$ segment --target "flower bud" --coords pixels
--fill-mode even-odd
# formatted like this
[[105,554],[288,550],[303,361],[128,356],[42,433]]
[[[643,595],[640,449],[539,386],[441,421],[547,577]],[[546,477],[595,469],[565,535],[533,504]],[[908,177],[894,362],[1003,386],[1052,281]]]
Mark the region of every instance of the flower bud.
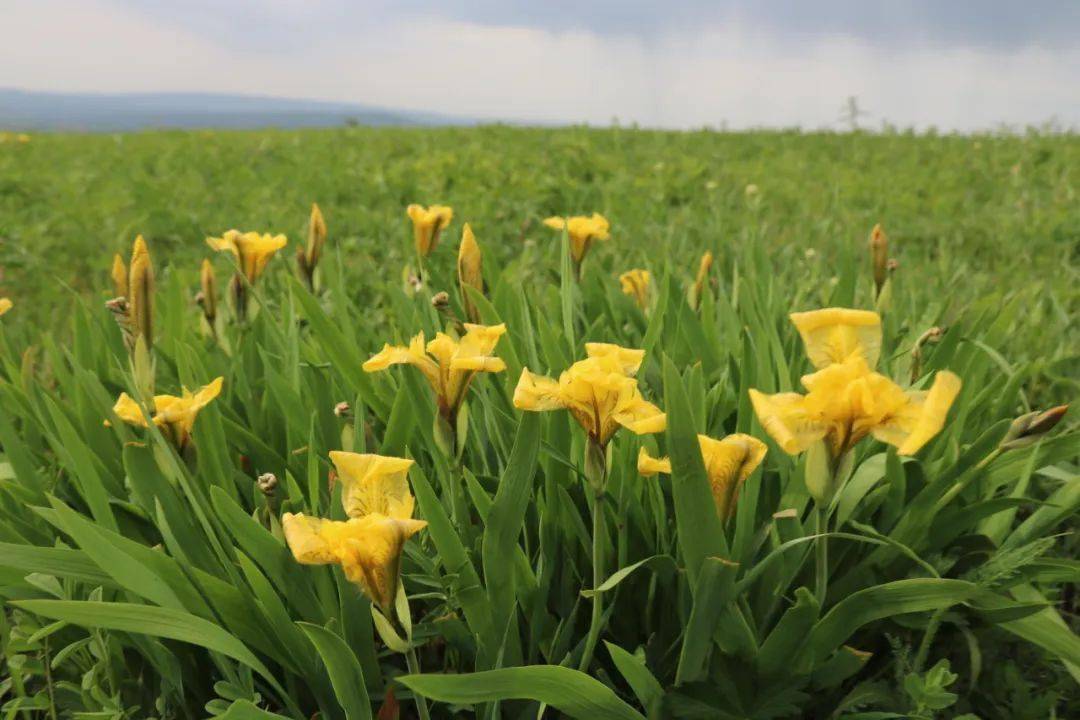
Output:
[[119,254],[115,254],[111,270],[111,276],[114,287],[114,297],[127,297],[128,293],[128,270],[122,258]]
[[274,495],[278,486],[278,480],[275,474],[269,472],[260,475],[257,479],[256,483],[259,490],[265,496],[269,497]]
[[888,276],[888,241],[881,224],[876,224],[872,231],[869,242],[876,295],[880,294]]
[[216,279],[213,267],[209,259],[204,259],[201,267],[200,278],[201,289],[200,296],[201,300],[200,303],[205,317],[212,329],[216,316]]
[[700,305],[702,295],[709,280],[709,274],[713,261],[713,256],[710,251],[706,251],[702,256],[699,263],[694,285],[691,292],[690,300],[690,304],[693,309],[697,309]]
[[351,416],[351,407],[349,403],[345,401],[335,404],[333,411],[336,417],[347,419]]
[[450,305],[450,301],[449,294],[445,291],[441,291],[432,296],[431,303],[436,310],[443,311],[448,309]]
[[154,275],[152,263],[145,240],[140,234],[135,241],[131,260],[128,287],[129,293],[127,297],[129,308],[131,330],[134,338],[142,337],[149,351],[153,346],[153,321]]
[[1032,445],[1053,430],[1067,413],[1068,404],[1055,407],[1042,412],[1036,411],[1024,414],[1015,419],[1000,444],[1002,450],[1020,449]]
[[470,225],[465,223],[457,262],[460,291],[467,318],[473,323],[478,323],[480,319],[479,311],[469,296],[467,288],[471,287],[483,294],[484,286],[482,272],[482,257],[480,249]]

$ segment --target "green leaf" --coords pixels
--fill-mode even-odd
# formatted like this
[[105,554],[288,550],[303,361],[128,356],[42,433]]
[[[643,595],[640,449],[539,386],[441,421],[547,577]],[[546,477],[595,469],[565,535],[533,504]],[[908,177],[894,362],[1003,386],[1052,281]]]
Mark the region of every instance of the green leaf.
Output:
[[355,655],[341,637],[320,626],[302,622],[297,624],[307,635],[321,657],[334,689],[336,697],[345,712],[347,720],[371,720],[371,709],[362,671]]
[[611,643],[604,641],[614,664],[629,685],[643,707],[649,711],[650,715],[657,710],[664,694],[663,688],[659,682],[646,666],[644,660]]
[[644,567],[652,568],[661,577],[671,577],[678,569],[677,564],[671,556],[662,554],[649,557],[631,564],[613,573],[597,588],[582,590],[580,595],[590,598],[597,594],[605,593],[613,589],[637,570]]
[[536,474],[540,437],[540,417],[538,413],[526,412],[521,415],[513,447],[500,480],[497,492],[489,512],[483,538],[482,555],[484,574],[491,605],[495,614],[494,621],[496,628],[505,625],[514,606],[513,579],[514,557],[525,513],[531,501],[533,480]]
[[231,704],[225,712],[215,717],[215,720],[291,720],[286,716],[276,714],[259,708],[248,700],[237,700]]
[[644,720],[643,716],[617,697],[611,689],[586,674],[565,667],[548,665],[534,665],[458,675],[425,674],[404,676],[398,680],[415,692],[436,701],[459,704],[471,704],[516,699],[529,699],[544,703],[572,717],[582,720]]
[[717,514],[694,426],[688,397],[674,364],[665,356],[663,370],[664,390],[668,423],[667,436],[672,466],[671,481],[679,543],[691,588],[696,588],[698,575],[706,557],[723,556],[728,554],[722,526]]
[[860,627],[876,620],[899,614],[934,610],[948,607],[968,600],[978,592],[978,586],[963,580],[935,579],[906,579],[874,586],[855,593],[838,602],[814,628],[810,636],[809,649],[816,664],[836,650]]
[[250,667],[264,677],[271,686],[285,698],[287,695],[274,676],[266,667],[243,643],[218,625],[180,610],[129,603],[53,600],[23,600],[10,603],[24,610],[49,618],[62,620],[88,628],[98,628],[149,635],[190,643],[221,653]]

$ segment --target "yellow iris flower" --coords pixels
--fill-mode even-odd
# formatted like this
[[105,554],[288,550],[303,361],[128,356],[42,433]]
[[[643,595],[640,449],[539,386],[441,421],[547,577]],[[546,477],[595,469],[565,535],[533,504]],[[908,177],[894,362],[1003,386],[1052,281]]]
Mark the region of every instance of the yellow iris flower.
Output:
[[[719,516],[726,519],[733,513],[740,489],[745,481],[761,463],[767,451],[765,443],[747,434],[734,434],[717,440],[704,435],[697,435],[708,479]],[[641,448],[638,457],[638,472],[646,477],[661,473],[672,474],[671,461],[668,457],[656,458],[649,455],[645,448]]]
[[13,308],[13,302],[9,298],[5,297],[0,298],[0,316],[5,314]]
[[651,279],[651,275],[648,270],[638,269],[633,269],[623,273],[619,277],[622,292],[634,299],[637,304],[640,308],[645,309],[648,302],[648,296]]
[[[152,419],[155,425],[167,432],[179,448],[183,449],[187,445],[196,417],[200,411],[220,394],[224,378],[219,377],[193,393],[184,388],[181,396],[161,395],[154,396],[154,410]],[[123,422],[147,428],[147,421],[142,409],[135,400],[126,393],[121,393],[112,410]]]
[[255,284],[274,255],[287,244],[287,236],[280,234],[274,235],[255,232],[241,232],[234,229],[228,231],[221,237],[207,237],[206,242],[214,250],[232,252],[238,261],[242,272],[250,284]]
[[552,217],[545,219],[544,223],[547,227],[561,231],[565,229],[569,236],[571,248],[571,256],[575,263],[580,264],[594,241],[609,240],[610,224],[606,218],[598,213],[593,213],[592,216]]
[[439,205],[433,205],[426,208],[418,204],[412,204],[407,207],[406,213],[413,225],[415,246],[417,254],[422,258],[426,257],[437,248],[441,232],[449,225],[453,217],[453,211],[451,207]]
[[505,368],[504,361],[493,354],[496,345],[506,330],[505,325],[487,326],[466,323],[464,335],[458,341],[441,332],[425,346],[423,332],[415,336],[407,347],[385,344],[382,350],[363,364],[365,372],[382,371],[395,364],[412,364],[421,371],[435,393],[440,414],[448,420],[453,421],[471,382],[478,372],[502,372]]
[[330,454],[343,486],[342,501],[349,520],[334,521],[287,513],[282,516],[282,525],[287,543],[296,560],[303,564],[339,564],[350,581],[358,585],[364,593],[386,613],[391,613],[399,581],[401,551],[406,540],[428,524],[424,521],[412,519],[414,499],[410,492],[407,473],[414,461],[402,458],[336,451]]
[[405,541],[428,524],[424,521],[407,518],[395,518],[375,513],[343,521],[336,521],[310,517],[300,514],[285,513],[282,517],[282,527],[286,541],[297,562],[311,565],[340,564],[348,581],[355,583],[384,613],[391,614],[400,576],[400,558]]
[[786,453],[799,454],[819,440],[825,440],[833,458],[839,458],[867,434],[897,447],[900,454],[913,455],[943,428],[947,414],[961,387],[961,379],[950,371],[939,371],[929,391],[905,391],[890,379],[874,371],[881,349],[881,318],[874,312],[832,308],[812,312],[791,314],[791,318],[801,335],[809,358],[818,371],[801,378],[807,394],[783,393],[768,396],[751,388],[749,397],[763,427]]
[[637,434],[661,433],[666,427],[666,415],[657,407],[644,399],[633,376],[639,368],[644,357],[644,351],[624,348],[606,343],[586,343],[587,359],[576,362],[559,376],[558,380],[533,374],[527,368],[523,370],[513,398],[514,407],[528,411],[547,411],[566,408],[588,434],[591,441],[599,447],[604,447],[619,427],[624,427]]

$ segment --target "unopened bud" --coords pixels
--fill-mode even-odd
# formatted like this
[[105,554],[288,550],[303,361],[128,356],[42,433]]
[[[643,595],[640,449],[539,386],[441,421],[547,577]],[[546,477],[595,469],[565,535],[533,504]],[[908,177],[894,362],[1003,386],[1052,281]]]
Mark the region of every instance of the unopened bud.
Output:
[[128,289],[128,299],[131,329],[134,338],[142,337],[148,350],[152,347],[153,339],[154,272],[147,244],[140,234],[135,240],[130,266]]
[[695,283],[691,291],[690,304],[692,308],[697,309],[700,304],[702,295],[709,281],[709,274],[713,261],[713,256],[710,251],[706,251],[701,257],[695,279]]
[[114,288],[114,295],[120,297],[126,297],[128,294],[128,270],[122,258],[119,254],[115,254],[111,270],[111,276]]
[[200,278],[201,290],[197,298],[197,300],[202,308],[205,317],[209,324],[213,327],[216,316],[216,279],[212,263],[208,259],[204,259],[201,267]]
[[261,475],[257,479],[257,486],[260,492],[266,496],[273,496],[278,486],[278,480],[275,474],[267,472]]
[[1030,446],[1053,430],[1067,413],[1068,405],[1061,405],[1041,412],[1037,411],[1024,414],[1014,420],[1005,436],[1000,444],[1002,450],[1018,449]]
[[888,241],[881,224],[876,224],[872,231],[869,243],[872,263],[873,277],[877,294],[880,294],[888,275]]
[[465,311],[469,321],[474,323],[479,322],[480,318],[479,310],[469,296],[467,288],[471,287],[483,294],[484,286],[482,272],[482,257],[480,249],[470,225],[466,223],[463,229],[462,241],[460,245],[457,264],[460,290]]
[[431,300],[432,306],[436,309],[442,311],[450,307],[450,301],[449,294],[445,291],[440,291],[433,296]]
[[327,228],[324,218],[318,205],[313,203],[309,221],[305,263],[309,273],[313,274],[316,266],[320,260],[322,251],[327,235]]

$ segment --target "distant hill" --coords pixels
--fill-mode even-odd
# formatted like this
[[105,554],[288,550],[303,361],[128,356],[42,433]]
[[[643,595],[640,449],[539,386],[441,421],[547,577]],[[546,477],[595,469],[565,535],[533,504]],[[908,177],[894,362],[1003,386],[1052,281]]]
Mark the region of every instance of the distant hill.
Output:
[[471,125],[474,120],[358,104],[237,95],[189,93],[74,94],[27,91],[0,88],[0,129],[19,130],[122,131],[150,128],[203,128],[330,127],[348,124],[375,125]]

